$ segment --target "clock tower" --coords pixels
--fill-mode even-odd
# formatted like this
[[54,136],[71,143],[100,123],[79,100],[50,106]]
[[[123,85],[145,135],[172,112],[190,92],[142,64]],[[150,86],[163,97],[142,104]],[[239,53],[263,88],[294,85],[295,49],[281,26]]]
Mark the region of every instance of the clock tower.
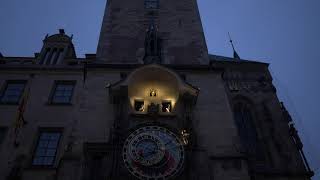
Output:
[[[91,65],[119,67],[121,71],[121,79],[112,84],[108,85],[109,98],[112,105],[113,119],[109,123],[110,135],[106,147],[110,148],[106,151],[104,171],[100,173],[111,179],[146,179],[150,180],[179,179],[240,179],[247,180],[263,177],[265,172],[269,175],[278,170],[272,166],[282,166],[285,161],[279,159],[287,158],[296,163],[292,169],[301,169],[301,160],[291,159],[285,149],[293,145],[269,138],[261,139],[263,133],[274,133],[273,127],[278,125],[263,122],[264,114],[268,114],[269,108],[277,100],[273,94],[275,93],[266,64],[262,63],[243,61],[248,64],[239,63],[239,56],[232,58],[210,55],[208,53],[196,0],[108,0],[101,30],[96,59]],[[95,162],[95,153],[90,154],[90,149],[95,149],[94,144],[89,144],[85,149],[89,153],[88,164]],[[254,104],[253,99],[258,100],[260,109],[253,110]],[[272,128],[265,131],[258,130],[262,125],[265,129]],[[280,108],[274,114],[283,113]],[[281,148],[274,147],[284,143]],[[284,157],[276,157],[278,153]],[[288,126],[283,119],[284,126]],[[95,173],[88,170],[88,174]],[[260,111],[257,116],[255,111]],[[274,152],[278,148],[279,152]]]
[[98,59],[106,63],[124,63],[128,64],[143,63],[143,59],[145,54],[145,40],[146,34],[151,22],[157,30],[157,34],[158,42],[157,47],[163,64],[207,64],[209,60],[206,44],[196,0],[136,0],[132,1],[122,0],[108,0],[103,20],[97,52]]

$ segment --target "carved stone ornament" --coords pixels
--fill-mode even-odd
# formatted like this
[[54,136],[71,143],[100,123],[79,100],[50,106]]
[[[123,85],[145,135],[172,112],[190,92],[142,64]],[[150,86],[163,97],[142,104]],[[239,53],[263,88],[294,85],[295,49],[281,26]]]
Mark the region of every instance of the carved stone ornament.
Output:
[[233,92],[243,91],[256,93],[261,91],[262,92],[266,92],[275,91],[275,87],[271,84],[273,83],[266,82],[250,81],[232,80],[227,80],[227,82],[226,82],[230,91]]

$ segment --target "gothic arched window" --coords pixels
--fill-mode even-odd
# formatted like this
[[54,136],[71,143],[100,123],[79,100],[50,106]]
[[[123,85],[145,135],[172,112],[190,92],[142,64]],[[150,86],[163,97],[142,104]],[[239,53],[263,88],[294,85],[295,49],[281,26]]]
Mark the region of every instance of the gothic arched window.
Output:
[[255,126],[253,122],[253,118],[252,111],[249,105],[245,103],[240,102],[240,103],[235,104],[234,109],[234,117],[236,125],[238,129],[238,133],[240,137],[241,142],[245,149],[248,154],[255,155],[257,152],[257,134]]

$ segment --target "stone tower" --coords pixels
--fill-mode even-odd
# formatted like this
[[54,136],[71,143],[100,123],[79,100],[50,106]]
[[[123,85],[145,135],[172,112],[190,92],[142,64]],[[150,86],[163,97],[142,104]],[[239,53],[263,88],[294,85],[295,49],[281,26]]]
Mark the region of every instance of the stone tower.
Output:
[[97,52],[98,59],[107,63],[126,63],[131,64],[138,63],[142,63],[145,49],[144,47],[146,32],[151,22],[154,23],[157,30],[161,48],[161,59],[164,64],[208,64],[208,56],[206,44],[196,0],[144,0],[126,1],[128,0],[108,0],[105,12]]

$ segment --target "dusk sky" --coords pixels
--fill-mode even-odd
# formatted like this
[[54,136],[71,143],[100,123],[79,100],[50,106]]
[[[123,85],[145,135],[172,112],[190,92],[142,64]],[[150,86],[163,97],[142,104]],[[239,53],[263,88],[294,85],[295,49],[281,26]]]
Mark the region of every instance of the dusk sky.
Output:
[[[230,32],[239,55],[244,59],[260,61],[270,63],[270,70],[273,76],[280,100],[285,104],[292,115],[304,144],[305,152],[312,167],[316,174],[315,179],[320,179],[319,171],[320,165],[320,120],[317,114],[320,110],[318,104],[320,100],[319,88],[320,66],[320,0],[198,0],[199,7],[209,52],[213,54],[228,56],[232,56],[232,50],[228,38],[228,32]],[[53,1],[41,0],[0,0],[0,52],[5,56],[33,56],[34,52],[39,52],[42,46],[42,41],[47,33],[52,34],[57,33],[59,28],[64,28],[66,33],[74,35],[74,43],[78,57],[82,57],[87,53],[95,53],[99,36],[106,0],[57,0]]]

